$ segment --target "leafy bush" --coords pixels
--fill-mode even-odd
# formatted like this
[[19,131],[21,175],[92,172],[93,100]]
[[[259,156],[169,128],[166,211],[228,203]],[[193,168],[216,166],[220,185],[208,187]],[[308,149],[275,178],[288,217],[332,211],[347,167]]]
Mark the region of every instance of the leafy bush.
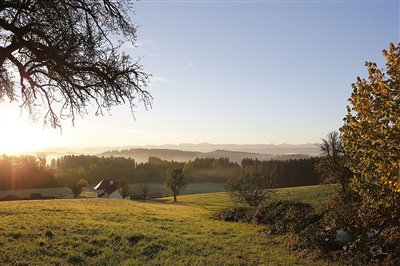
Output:
[[[383,54],[386,59],[386,69],[379,69],[375,63],[367,62],[368,79],[357,78],[357,82],[352,84],[353,90],[350,98],[344,125],[341,129],[346,160],[344,167],[334,168],[331,172],[340,174],[342,169],[348,166],[353,173],[349,190],[345,189],[335,195],[329,204],[329,211],[323,220],[301,232],[297,239],[298,248],[318,248],[326,254],[335,254],[346,260],[350,264],[371,264],[400,265],[400,184],[399,167],[400,155],[399,151],[400,129],[399,117],[400,107],[399,87],[400,81],[400,42],[397,46],[390,44],[389,51],[383,50]],[[346,241],[338,241],[339,232],[346,232]],[[333,134],[331,139],[338,143],[338,134]],[[323,164],[320,168],[326,172],[328,164]],[[321,148],[328,148],[333,145],[326,145]]]
[[364,210],[371,210],[380,215],[392,226],[400,226],[400,210],[399,206],[400,198],[400,154],[399,150],[400,144],[400,122],[399,118],[400,108],[400,42],[396,47],[392,42],[389,47],[389,51],[383,50],[383,54],[386,59],[386,70],[380,70],[375,63],[369,62],[365,63],[369,74],[367,79],[357,78],[357,82],[352,84],[353,90],[350,99],[344,126],[340,129],[343,133],[344,148],[349,159],[349,165],[354,174],[352,185],[363,199]]
[[264,208],[257,211],[256,216],[258,223],[274,225],[274,229],[275,233],[282,234],[288,232],[297,233],[303,230],[308,226],[316,222],[322,218],[322,214],[317,214],[314,209],[310,204],[294,201],[282,200],[273,202]]
[[77,181],[75,177],[75,179],[71,179],[66,182],[65,186],[69,188],[73,194],[75,199],[76,198],[81,194],[83,188],[87,186],[88,184],[87,180],[82,178],[78,180]]
[[308,226],[318,221],[323,215],[315,213],[314,208],[309,204],[294,201],[284,200],[277,200],[279,201],[274,201],[261,208],[250,208],[240,207],[224,210],[216,215],[216,218],[224,221],[241,222],[249,222],[259,224],[272,225],[271,233],[282,234],[288,232],[297,233],[303,230]]

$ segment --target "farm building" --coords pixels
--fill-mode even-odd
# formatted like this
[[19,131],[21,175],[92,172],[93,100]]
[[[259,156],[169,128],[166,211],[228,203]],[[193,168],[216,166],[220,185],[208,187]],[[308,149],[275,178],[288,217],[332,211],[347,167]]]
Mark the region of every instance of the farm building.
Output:
[[99,183],[98,183],[94,188],[96,192],[96,197],[101,198],[123,198],[119,190],[115,181],[110,179],[104,179]]

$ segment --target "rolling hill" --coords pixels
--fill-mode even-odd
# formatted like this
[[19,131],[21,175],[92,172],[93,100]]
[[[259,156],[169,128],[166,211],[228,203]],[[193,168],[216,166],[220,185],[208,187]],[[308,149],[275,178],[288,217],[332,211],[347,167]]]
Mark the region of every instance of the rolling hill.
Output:
[[[313,253],[299,255],[286,247],[287,236],[264,236],[259,234],[265,227],[244,223],[221,222],[211,218],[214,211],[231,205],[226,193],[213,193],[178,197],[179,203],[172,203],[170,197],[155,201],[136,201],[112,199],[88,199],[0,202],[0,265],[7,265],[216,265],[335,265],[335,263],[324,261]],[[289,196],[293,199],[300,199],[313,204],[320,209],[333,189],[329,187],[313,186],[278,190],[277,197],[284,198]]]
[[[316,156],[320,154],[320,149],[314,144],[300,144],[296,145],[288,144],[281,144],[277,145],[273,144],[219,144],[201,143],[197,144],[185,143],[180,144],[150,145],[139,146],[129,145],[121,147],[91,147],[69,148],[65,147],[51,148],[44,149],[36,152],[45,153],[50,161],[64,155],[77,155],[82,154],[106,156],[119,156],[135,158],[136,162],[146,162],[149,156],[154,156],[165,160],[188,161],[197,158],[216,158],[225,157],[230,158],[231,161],[240,163],[243,158],[248,158],[264,160],[276,159],[280,160],[304,158],[311,156]],[[33,156],[37,153],[32,152]]]

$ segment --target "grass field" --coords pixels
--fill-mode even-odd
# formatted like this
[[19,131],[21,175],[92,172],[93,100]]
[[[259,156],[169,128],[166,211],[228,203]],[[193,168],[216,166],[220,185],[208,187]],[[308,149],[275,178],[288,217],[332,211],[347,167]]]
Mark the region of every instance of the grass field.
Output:
[[[92,199],[56,200],[0,202],[0,265],[161,265],[332,265],[311,254],[301,254],[288,250],[285,246],[285,236],[260,236],[263,227],[249,224],[223,222],[210,219],[213,211],[231,205],[226,193],[211,193],[178,197],[178,203],[172,203],[170,198],[165,198],[154,201],[137,201],[110,199]],[[312,186],[277,190],[276,197],[303,199],[319,208],[323,207],[327,197],[332,191],[331,187]]]
[[[182,191],[181,195],[188,195],[204,193],[221,192],[225,191],[224,187],[224,183],[217,183],[210,182],[206,183],[189,183],[186,188]],[[163,194],[168,194],[168,192],[165,187],[166,186],[162,183],[148,183],[149,192],[160,192]],[[128,186],[133,189],[134,193],[135,192],[141,193],[136,189],[140,186],[138,185],[140,184],[132,183]]]
[[[48,196],[62,198],[72,193],[68,188],[61,187],[59,188],[50,188],[32,189],[10,190],[4,191],[0,191],[0,198],[9,195],[16,195],[22,198],[29,198],[32,193],[39,193],[44,196]],[[182,191],[182,195],[187,195],[203,193],[216,192],[224,192],[224,183],[189,183],[184,191]],[[168,194],[163,183],[148,183],[149,192],[159,192],[165,195]],[[135,183],[132,183],[128,185],[134,192],[139,193],[139,184]],[[94,192],[90,185],[84,194],[87,196],[94,195]],[[88,193],[92,191],[93,193]]]

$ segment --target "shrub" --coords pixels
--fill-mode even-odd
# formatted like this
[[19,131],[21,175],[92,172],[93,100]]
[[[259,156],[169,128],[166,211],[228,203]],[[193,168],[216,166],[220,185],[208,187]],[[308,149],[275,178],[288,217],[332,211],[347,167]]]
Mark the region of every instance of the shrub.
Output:
[[278,234],[283,234],[287,232],[297,233],[303,230],[308,226],[320,220],[323,215],[315,213],[314,208],[309,204],[293,201],[283,200],[279,200],[270,203],[264,207],[256,209],[252,208],[240,207],[224,210],[221,212],[216,214],[216,218],[224,221],[239,222],[250,222],[256,224],[272,225],[271,232]]
[[225,187],[234,203],[246,205],[250,207],[256,208],[263,205],[270,197],[272,193],[272,189],[275,185],[274,180],[263,172],[262,165],[259,164],[243,167],[240,172],[238,172],[226,182]]
[[274,232],[280,234],[287,233],[285,232],[297,233],[305,229],[307,226],[316,222],[322,217],[322,214],[315,213],[314,208],[309,204],[300,202],[284,200],[280,200],[273,202],[264,208],[257,211],[255,216],[258,223],[274,225]]
[[369,62],[365,64],[368,70],[368,79],[357,78],[357,82],[352,84],[353,91],[349,100],[350,104],[347,108],[347,114],[342,128],[344,147],[349,159],[349,165],[354,174],[352,185],[363,198],[364,209],[370,212],[371,210],[380,215],[387,224],[393,226],[400,226],[400,210],[399,206],[400,198],[400,154],[399,150],[400,144],[400,122],[399,118],[400,108],[400,42],[396,46],[391,42],[388,51],[383,50],[383,54],[386,59],[386,69],[380,70],[375,63]]
[[74,198],[77,198],[81,193],[83,188],[87,186],[88,184],[87,180],[82,178],[77,181],[73,179],[68,181],[68,182],[64,185],[70,189],[74,196]]

